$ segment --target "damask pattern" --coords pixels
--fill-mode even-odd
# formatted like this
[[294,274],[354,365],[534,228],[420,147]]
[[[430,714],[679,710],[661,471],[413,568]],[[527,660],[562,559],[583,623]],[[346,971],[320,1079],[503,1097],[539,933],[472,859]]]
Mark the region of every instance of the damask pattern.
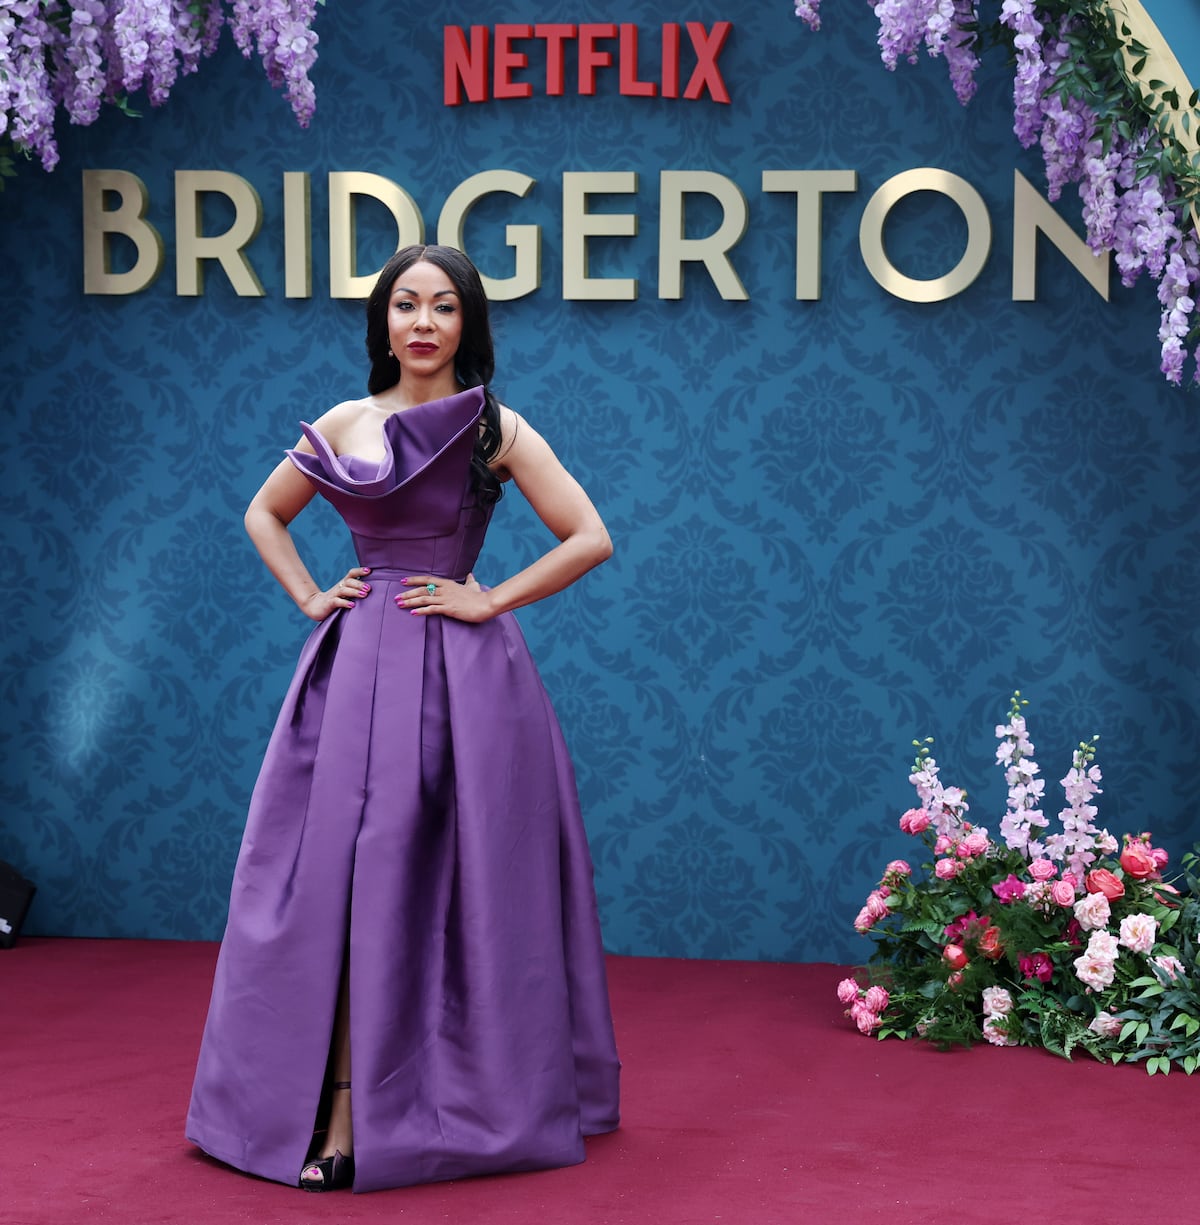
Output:
[[[541,289],[495,308],[499,395],[547,437],[599,504],[617,545],[613,561],[566,592],[519,614],[574,752],[608,947],[636,954],[846,961],[865,953],[849,924],[886,860],[908,849],[895,820],[909,802],[910,741],[931,734],[947,780],[970,788],[974,818],[996,828],[1004,801],[990,734],[1015,686],[1031,698],[1030,725],[1046,778],[1062,777],[1077,739],[1100,733],[1101,817],[1114,832],[1147,828],[1177,856],[1200,834],[1191,797],[1196,770],[1200,573],[1198,401],[1158,379],[1154,295],[1117,286],[1106,304],[1042,241],[1037,302],[1011,302],[1013,167],[1040,185],[1039,167],[1011,138],[1007,79],[998,63],[984,66],[975,103],[960,110],[939,63],[882,71],[868,19],[832,3],[816,36],[781,1],[697,12],[654,0],[631,0],[611,12],[558,0],[539,6],[539,21],[637,20],[649,79],[662,21],[734,21],[721,63],[733,103],[619,97],[614,71],[599,73],[597,95],[442,106],[441,26],[526,19],[478,0],[427,4],[418,17],[381,0],[321,9],[317,116],[307,133],[294,128],[282,98],[228,45],[160,111],[61,132],[62,165],[48,178],[29,166],[0,198],[5,354],[0,570],[10,598],[0,664],[0,851],[40,886],[28,930],[50,934],[217,938],[246,804],[272,722],[308,625],[264,572],[241,530],[241,509],[305,421],[365,386],[361,304],[329,300],[327,172],[366,170],[401,182],[421,207],[430,240],[445,196],[472,173],[504,166],[538,180],[527,198],[483,200],[467,219],[467,247],[487,273],[510,275],[507,223],[542,226]],[[893,174],[927,164],[955,172],[980,190],[992,221],[992,252],[980,279],[952,301],[918,306],[892,298],[871,279],[858,248],[858,223],[869,196]],[[239,172],[260,192],[265,223],[248,251],[268,296],[239,300],[216,267],[199,299],[174,296],[173,172],[187,167]],[[730,255],[749,300],[723,301],[700,266],[687,267],[681,301],[657,298],[660,171],[712,170],[735,181],[748,203],[748,230]],[[143,178],[167,252],[163,275],[144,293],[121,299],[81,294],[81,169],[128,169]],[[636,171],[638,191],[593,199],[592,210],[636,213],[637,235],[590,242],[590,275],[638,278],[636,302],[562,301],[561,175],[596,170]],[[760,189],[764,169],[854,169],[858,189],[823,198],[820,301],[795,302],[796,200]],[[936,276],[958,262],[966,229],[954,205],[921,194],[895,208],[884,234],[890,259],[909,275]],[[283,298],[282,173],[312,174],[313,298]],[[493,582],[533,559],[551,538],[514,489],[500,505],[479,578]],[[340,521],[317,503],[295,525],[313,572],[331,581],[350,560]],[[388,215],[366,201],[358,213],[358,270],[379,266],[395,241]],[[688,200],[689,235],[717,224],[712,201]]]

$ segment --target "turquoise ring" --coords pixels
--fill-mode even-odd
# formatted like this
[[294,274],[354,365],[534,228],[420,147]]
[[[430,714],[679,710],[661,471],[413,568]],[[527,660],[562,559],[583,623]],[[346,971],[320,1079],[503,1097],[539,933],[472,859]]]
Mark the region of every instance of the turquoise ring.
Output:
[[436,593],[436,584],[432,582],[426,583],[426,589],[429,594],[432,595]]

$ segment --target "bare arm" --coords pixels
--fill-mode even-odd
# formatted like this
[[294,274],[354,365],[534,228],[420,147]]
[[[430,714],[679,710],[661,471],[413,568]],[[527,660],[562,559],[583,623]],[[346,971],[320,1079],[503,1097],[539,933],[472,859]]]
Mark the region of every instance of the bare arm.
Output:
[[[287,526],[311,500],[315,493],[313,486],[286,458],[272,472],[250,502],[244,517],[246,530],[268,569],[305,614],[315,621],[322,621],[338,608],[352,608],[355,599],[366,595],[370,588],[360,580],[368,572],[360,567],[352,568],[343,579],[326,591],[320,589],[301,559]],[[298,448],[312,451],[304,440]]]
[[562,590],[612,554],[612,544],[603,521],[583,489],[561,463],[548,444],[533,428],[506,408],[502,412],[503,443],[500,462],[559,543],[521,571],[486,592],[476,590],[474,584],[436,583],[437,591],[431,596],[423,588],[432,576],[412,576],[406,581],[416,590],[396,599],[397,605],[421,615],[440,614],[467,621],[482,621],[531,603]]

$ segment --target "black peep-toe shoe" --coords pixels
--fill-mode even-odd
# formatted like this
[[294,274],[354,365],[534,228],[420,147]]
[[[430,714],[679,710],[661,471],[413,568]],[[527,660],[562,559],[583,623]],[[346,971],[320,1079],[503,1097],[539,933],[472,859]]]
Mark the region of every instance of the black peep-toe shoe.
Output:
[[[299,1185],[308,1191],[321,1192],[343,1189],[351,1186],[354,1176],[354,1159],[352,1155],[346,1157],[338,1149],[331,1157],[308,1160],[300,1171]],[[337,1082],[332,1086],[333,1090],[350,1090],[350,1082]],[[307,1179],[303,1176],[314,1169],[321,1175],[321,1179]]]
[[[345,1156],[338,1150],[332,1156],[308,1162],[301,1171],[300,1186],[309,1191],[322,1192],[343,1189],[352,1185],[354,1174],[354,1156]],[[322,1175],[320,1180],[303,1177],[311,1170],[316,1170]]]

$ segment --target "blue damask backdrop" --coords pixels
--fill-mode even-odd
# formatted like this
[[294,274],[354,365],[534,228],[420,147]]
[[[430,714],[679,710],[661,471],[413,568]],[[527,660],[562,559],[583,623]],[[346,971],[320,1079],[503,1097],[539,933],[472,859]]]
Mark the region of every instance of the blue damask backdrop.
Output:
[[[541,289],[495,309],[499,393],[547,435],[606,515],[617,546],[613,561],[559,597],[520,614],[576,759],[609,948],[635,954],[852,961],[868,951],[849,925],[885,862],[910,846],[897,829],[914,737],[934,736],[945,779],[970,789],[976,818],[996,828],[1004,801],[991,735],[1015,686],[1030,698],[1030,726],[1046,776],[1061,778],[1077,740],[1099,732],[1103,821],[1115,832],[1148,828],[1177,857],[1200,833],[1195,807],[1200,653],[1200,400],[1159,380],[1153,291],[1115,289],[1107,305],[1043,242],[1036,302],[1011,301],[1013,167],[1041,187],[1038,161],[1015,145],[1003,64],[986,64],[976,102],[960,110],[939,63],[883,71],[863,0],[825,0],[823,32],[810,34],[783,0],[739,6],[547,0],[537,21],[638,21],[649,49],[663,21],[735,22],[720,62],[733,103],[621,97],[603,73],[597,95],[442,106],[442,25],[534,20],[522,8],[433,0],[416,15],[385,0],[359,0],[319,11],[318,116],[307,133],[230,41],[158,111],[62,131],[63,163],[48,177],[30,165],[0,198],[6,446],[2,462],[4,631],[0,851],[40,886],[27,930],[44,934],[216,938],[258,759],[308,624],[271,582],[241,530],[241,510],[304,420],[365,388],[361,305],[328,298],[326,173],[365,170],[399,181],[422,208],[430,238],[448,191],[481,169],[512,168],[539,180],[528,198],[489,200],[472,212],[466,244],[486,272],[509,274],[506,223],[543,226]],[[919,165],[949,169],[979,189],[993,222],[992,250],[982,276],[953,300],[920,306],[888,296],[863,267],[857,231],[866,200],[889,177]],[[723,301],[702,269],[688,268],[682,301],[657,299],[658,183],[661,170],[712,170],[737,182],[750,204],[749,228],[732,255],[750,300]],[[244,175],[262,196],[265,224],[247,251],[268,294],[239,299],[215,266],[199,299],[175,296],[173,173],[214,168]],[[82,294],[81,170],[124,169],[142,177],[168,254],[163,275],[142,294],[106,298]],[[636,303],[561,300],[561,173],[573,170],[635,170],[640,190],[592,206],[639,214],[638,236],[593,242],[591,274],[641,278]],[[825,197],[820,301],[794,301],[795,198],[760,190],[766,169],[855,169],[858,191]],[[966,228],[956,207],[928,193],[907,200],[888,221],[888,253],[910,276],[931,277],[958,263]],[[314,296],[283,297],[283,172],[312,174]],[[515,493],[502,503],[480,573],[493,581],[533,558],[548,537]],[[331,581],[348,563],[348,544],[332,511],[315,503],[296,526],[313,571]],[[388,216],[366,201],[359,214],[359,268],[378,267],[396,241]],[[716,211],[691,202],[689,233],[711,229]]]

